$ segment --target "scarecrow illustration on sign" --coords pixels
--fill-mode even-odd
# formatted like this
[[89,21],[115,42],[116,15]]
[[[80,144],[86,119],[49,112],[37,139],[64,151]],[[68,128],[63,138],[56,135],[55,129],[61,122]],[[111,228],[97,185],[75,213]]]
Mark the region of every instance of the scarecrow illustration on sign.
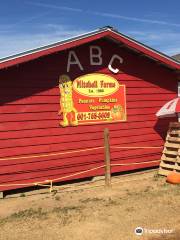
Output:
[[76,116],[77,111],[74,107],[74,105],[72,97],[72,82],[69,76],[67,75],[61,75],[59,78],[60,99],[60,109],[58,115],[64,114],[63,115],[63,121],[60,121],[60,125],[64,127],[68,126],[69,125],[74,126],[78,125],[78,122]]

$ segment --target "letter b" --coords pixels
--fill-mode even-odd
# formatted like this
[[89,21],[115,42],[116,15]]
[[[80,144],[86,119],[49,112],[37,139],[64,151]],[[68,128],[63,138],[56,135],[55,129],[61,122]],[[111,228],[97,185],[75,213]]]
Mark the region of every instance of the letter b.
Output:
[[93,65],[102,65],[102,51],[100,47],[98,46],[90,46],[90,64]]

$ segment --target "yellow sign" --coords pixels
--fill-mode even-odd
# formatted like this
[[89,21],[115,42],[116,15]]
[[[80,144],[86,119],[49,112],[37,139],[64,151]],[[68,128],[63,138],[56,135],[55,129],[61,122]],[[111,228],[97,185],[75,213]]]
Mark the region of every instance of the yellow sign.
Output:
[[62,114],[63,118],[60,122],[60,125],[64,127],[69,126],[75,126],[83,124],[88,124],[107,123],[121,121],[126,121],[126,108],[125,89],[125,85],[120,85],[118,81],[114,78],[108,75],[103,74],[99,73],[94,73],[78,77],[73,81],[71,81],[70,77],[66,75],[61,75],[59,79],[60,99],[60,108],[59,115]]
[[73,83],[73,89],[78,93],[85,96],[94,97],[101,97],[113,94],[114,93],[118,90],[119,86],[119,84],[116,79],[113,78],[113,77],[103,74],[97,73],[93,73],[95,74],[89,74],[76,78]]

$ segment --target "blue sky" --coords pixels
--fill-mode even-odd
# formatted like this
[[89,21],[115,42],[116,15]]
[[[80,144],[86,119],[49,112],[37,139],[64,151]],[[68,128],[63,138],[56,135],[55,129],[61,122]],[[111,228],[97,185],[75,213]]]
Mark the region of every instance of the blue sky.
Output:
[[89,1],[83,0],[37,0],[7,0],[1,1],[0,14],[0,58],[51,43],[90,31],[94,30],[100,27],[108,25],[112,26],[121,32],[135,39],[169,55],[180,53],[180,1],[178,0],[124,0],[93,0]]

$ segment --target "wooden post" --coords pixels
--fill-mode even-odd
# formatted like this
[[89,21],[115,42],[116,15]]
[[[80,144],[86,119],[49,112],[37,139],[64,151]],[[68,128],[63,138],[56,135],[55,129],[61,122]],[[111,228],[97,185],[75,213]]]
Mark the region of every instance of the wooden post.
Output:
[[4,197],[4,193],[2,192],[0,192],[0,199],[3,199]]
[[54,181],[50,180],[50,194],[53,190],[53,182]]
[[[178,97],[180,97],[180,81],[178,81]],[[176,114],[178,115],[178,122],[180,122],[180,113]],[[180,75],[179,78],[180,80]]]
[[106,128],[104,130],[104,145],[105,161],[105,186],[109,188],[110,186],[111,188],[111,173],[110,158],[110,153],[109,138],[109,130],[110,129]]

